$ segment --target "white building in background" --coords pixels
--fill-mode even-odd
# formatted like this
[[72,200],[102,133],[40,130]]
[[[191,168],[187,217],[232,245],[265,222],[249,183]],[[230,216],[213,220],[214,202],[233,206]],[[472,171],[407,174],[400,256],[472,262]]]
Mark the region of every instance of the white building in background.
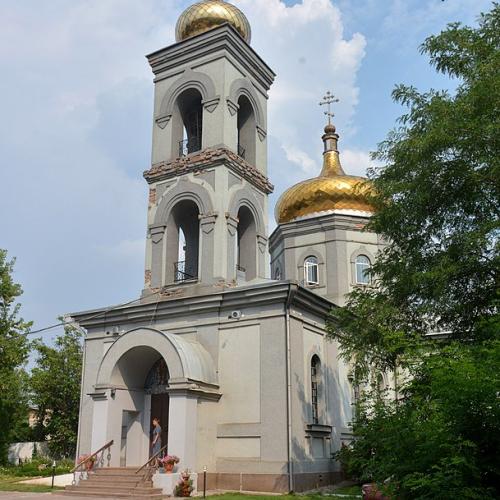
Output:
[[325,322],[330,309],[343,304],[346,292],[370,282],[367,270],[381,244],[376,234],[361,232],[372,211],[361,178],[346,175],[340,164],[335,126],[327,125],[323,139],[325,147],[323,169],[318,177],[293,186],[281,196],[276,208],[277,228],[268,238],[268,196],[273,190],[267,167],[267,99],[275,74],[250,46],[250,25],[238,8],[220,0],[207,0],[190,6],[178,19],[176,43],[147,56],[154,75],[155,90],[151,168],[143,174],[149,185],[145,283],[140,299],[126,306],[75,313],[71,316],[86,330],[78,455],[93,452],[112,439],[111,460],[112,466],[141,466],[149,457],[152,416],[160,418],[167,451],[182,458],[178,468],[200,472],[207,466],[209,489],[248,490],[277,492],[300,491],[339,480],[340,470],[332,455],[350,436],[352,394],[347,367],[339,360],[337,346],[325,338]]

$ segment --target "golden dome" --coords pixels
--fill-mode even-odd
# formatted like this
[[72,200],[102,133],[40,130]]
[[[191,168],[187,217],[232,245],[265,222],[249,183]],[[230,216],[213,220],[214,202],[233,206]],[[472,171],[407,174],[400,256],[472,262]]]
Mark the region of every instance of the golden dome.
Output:
[[176,41],[179,42],[193,36],[200,34],[225,23],[230,23],[249,44],[251,37],[251,27],[245,15],[235,6],[222,0],[205,0],[196,3],[187,8],[178,19],[176,27]]
[[370,196],[373,192],[370,183],[363,177],[346,175],[342,168],[337,147],[338,136],[333,125],[327,125],[323,137],[325,148],[322,171],[318,177],[300,182],[284,192],[278,200],[275,211],[275,217],[278,224],[289,222],[300,218],[318,216],[328,212],[342,210],[373,213],[374,209],[369,200]]

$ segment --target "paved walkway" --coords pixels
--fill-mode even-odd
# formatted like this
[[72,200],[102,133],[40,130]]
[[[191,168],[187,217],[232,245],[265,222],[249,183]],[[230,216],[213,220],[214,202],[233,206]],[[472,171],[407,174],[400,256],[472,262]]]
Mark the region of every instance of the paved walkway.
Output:
[[[9,499],[18,500],[67,500],[71,499],[76,500],[89,500],[89,497],[71,496],[71,497],[55,494],[50,493],[52,492],[40,493],[16,492],[0,492],[0,500],[11,500]],[[106,500],[113,500],[113,497],[107,497]]]

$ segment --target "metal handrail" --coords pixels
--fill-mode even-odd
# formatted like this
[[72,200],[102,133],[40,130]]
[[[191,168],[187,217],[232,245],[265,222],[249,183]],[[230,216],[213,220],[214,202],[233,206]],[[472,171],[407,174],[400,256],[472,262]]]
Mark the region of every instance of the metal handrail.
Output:
[[103,446],[98,450],[76,465],[71,471],[71,473],[73,473],[77,471],[81,466],[89,461],[93,458],[95,457],[101,452],[106,449],[110,447],[114,444],[114,440],[112,440]]
[[164,450],[167,448],[167,445],[166,445],[162,447],[156,454],[149,458],[147,462],[143,464],[140,468],[135,471],[136,475],[138,473],[145,468],[148,464],[159,456],[162,452]]

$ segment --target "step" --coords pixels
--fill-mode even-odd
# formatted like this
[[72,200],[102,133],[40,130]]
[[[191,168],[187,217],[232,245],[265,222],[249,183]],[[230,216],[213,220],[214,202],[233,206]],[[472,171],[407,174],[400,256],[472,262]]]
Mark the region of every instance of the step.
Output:
[[152,486],[144,486],[140,485],[132,487],[122,486],[114,485],[116,486],[108,485],[105,486],[96,484],[86,484],[83,481],[81,484],[68,486],[68,489],[72,490],[76,489],[83,490],[94,490],[98,489],[104,491],[114,491],[124,493],[135,491],[139,490],[148,492],[154,489]]
[[161,500],[168,497],[162,494],[141,495],[133,494],[135,493],[121,494],[111,493],[98,491],[94,492],[87,491],[69,490],[58,490],[54,492],[55,494],[65,496],[85,497],[92,498],[126,498],[130,500]]
[[98,483],[102,484],[113,483],[121,483],[129,485],[144,481],[143,476],[129,477],[113,476],[99,475],[101,476],[91,475],[86,479],[81,480],[86,481]]

